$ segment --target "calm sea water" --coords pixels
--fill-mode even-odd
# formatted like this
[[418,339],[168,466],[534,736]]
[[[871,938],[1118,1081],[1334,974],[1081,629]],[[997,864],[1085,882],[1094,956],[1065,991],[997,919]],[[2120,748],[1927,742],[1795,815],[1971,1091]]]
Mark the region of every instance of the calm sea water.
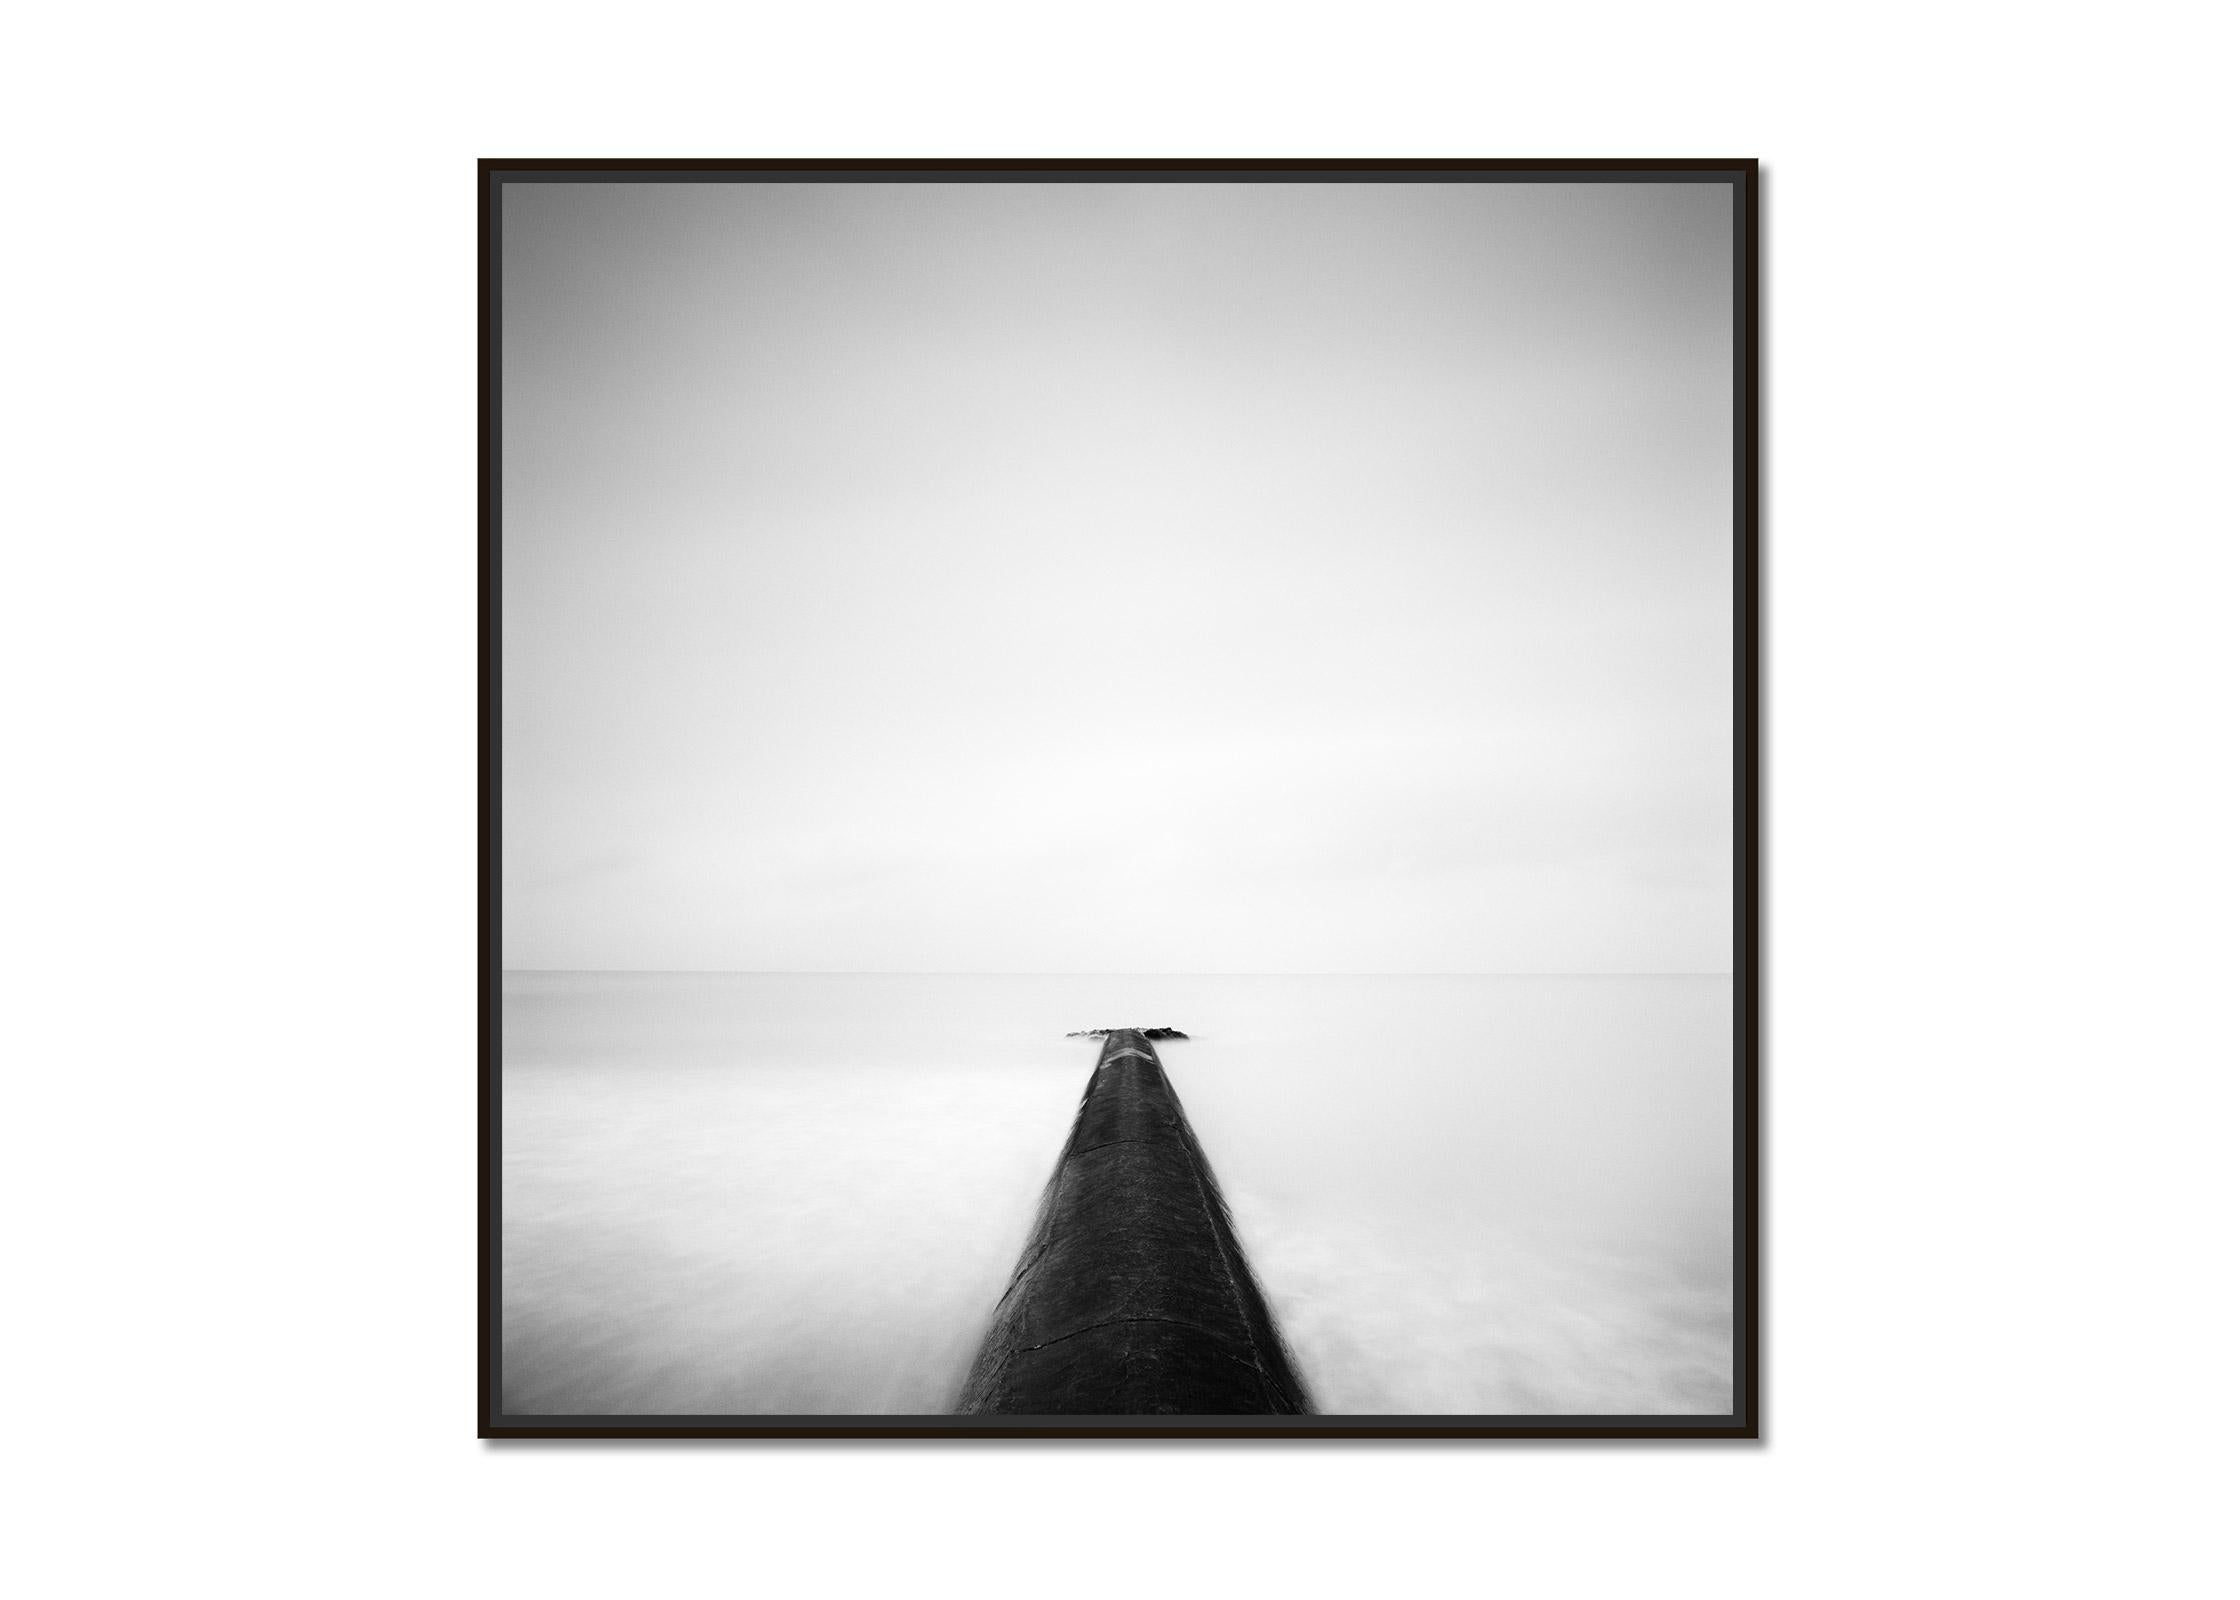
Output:
[[1699,1413],[1729,1409],[1731,1332],[1730,981],[1723,977],[950,976],[522,973],[504,979],[503,1398],[518,1413],[904,1413],[946,1411],[1013,1264],[1099,1047],[1066,1031],[1105,1025],[1174,1025],[1193,1038],[1159,1047],[1320,1411],[1338,1413]]

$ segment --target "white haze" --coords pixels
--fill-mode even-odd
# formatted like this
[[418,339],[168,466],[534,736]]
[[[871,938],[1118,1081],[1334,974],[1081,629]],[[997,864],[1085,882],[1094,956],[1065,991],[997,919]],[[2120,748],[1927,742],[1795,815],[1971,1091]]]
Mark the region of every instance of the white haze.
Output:
[[1097,1051],[1069,1028],[1172,1023],[1197,1036],[1160,1049],[1236,1214],[1240,1235],[1321,1410],[1357,1414],[1725,1413],[1731,1398],[1729,983],[1724,978],[881,976],[514,973],[505,980],[503,1390],[507,1410],[532,1413],[919,1413],[945,1410],[1018,1252]]
[[962,971],[1728,971],[1730,964],[1732,205],[1722,184],[568,184],[509,185],[503,220],[504,963],[512,968]]

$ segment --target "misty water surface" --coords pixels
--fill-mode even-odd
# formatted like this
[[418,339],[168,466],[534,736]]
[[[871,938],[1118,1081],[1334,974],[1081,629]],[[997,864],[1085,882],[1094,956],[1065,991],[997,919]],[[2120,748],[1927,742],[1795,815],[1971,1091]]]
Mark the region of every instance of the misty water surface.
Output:
[[1018,1251],[1098,1050],[1070,1028],[1173,1024],[1194,1036],[1160,1051],[1235,1210],[1239,1232],[1321,1411],[1345,1413],[1709,1413],[1730,1408],[1730,987],[1726,977],[935,976],[516,973],[505,978],[502,1403],[511,1413],[906,1413],[946,1411]]

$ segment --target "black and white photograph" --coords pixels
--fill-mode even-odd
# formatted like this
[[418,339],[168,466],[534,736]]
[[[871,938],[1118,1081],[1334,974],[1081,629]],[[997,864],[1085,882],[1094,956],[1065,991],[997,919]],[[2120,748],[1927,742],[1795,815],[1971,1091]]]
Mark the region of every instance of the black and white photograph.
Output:
[[893,4],[217,5],[32,8],[11,19],[7,509],[5,1007],[11,1595],[613,1600],[617,1596],[1545,1596],[1552,1600],[2189,1600],[2240,1593],[2231,1525],[2240,865],[2240,473],[2240,232],[2228,203],[2233,7],[1647,5]]
[[1742,1238],[1744,661],[1747,162],[1689,170],[489,170],[495,794],[489,1426],[598,1429],[924,1419],[977,1427],[1163,1423],[1747,1430]]

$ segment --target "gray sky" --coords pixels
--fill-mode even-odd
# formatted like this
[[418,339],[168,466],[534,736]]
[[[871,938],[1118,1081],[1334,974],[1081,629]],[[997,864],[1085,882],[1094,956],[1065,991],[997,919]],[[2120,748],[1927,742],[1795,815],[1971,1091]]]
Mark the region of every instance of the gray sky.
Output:
[[504,195],[504,955],[510,968],[1008,971],[1726,971],[1730,958],[1731,212],[1719,185],[513,184]]

